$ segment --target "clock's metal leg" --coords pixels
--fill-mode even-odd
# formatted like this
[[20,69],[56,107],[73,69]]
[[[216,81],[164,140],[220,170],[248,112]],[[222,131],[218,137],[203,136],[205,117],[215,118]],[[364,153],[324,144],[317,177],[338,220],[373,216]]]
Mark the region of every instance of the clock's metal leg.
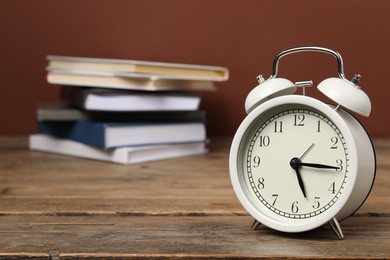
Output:
[[328,222],[330,226],[337,235],[339,239],[343,239],[344,237],[344,235],[343,234],[340,226],[339,223],[336,218],[334,218]]
[[254,230],[260,229],[258,228],[262,225],[261,224],[259,221],[255,220],[254,221],[251,227],[253,231]]

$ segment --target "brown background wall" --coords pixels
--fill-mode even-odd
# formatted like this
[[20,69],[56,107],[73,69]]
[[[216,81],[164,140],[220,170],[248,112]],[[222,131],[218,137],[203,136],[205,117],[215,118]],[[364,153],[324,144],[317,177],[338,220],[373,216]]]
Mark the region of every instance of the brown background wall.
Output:
[[[35,110],[37,103],[58,102],[58,87],[45,83],[46,54],[147,60],[225,66],[230,69],[230,81],[218,84],[218,91],[205,93],[201,107],[207,110],[209,134],[233,134],[245,115],[243,106],[246,95],[256,84],[255,78],[259,73],[269,77],[274,56],[282,50],[296,46],[309,45],[319,45],[337,50],[343,56],[345,72],[349,79],[355,72],[362,75],[361,85],[370,97],[373,106],[372,115],[368,118],[360,118],[373,136],[390,136],[390,125],[387,121],[389,104],[387,100],[390,92],[388,71],[390,56],[390,0],[365,1],[353,0],[305,1],[272,1],[250,0],[235,1],[215,0],[119,0],[113,1],[91,0],[78,1],[74,0],[62,1],[40,0],[31,1],[11,0],[1,0],[0,5],[0,76],[0,134],[27,134],[35,132]],[[310,54],[292,55],[282,59],[278,75],[294,81],[311,79],[317,84],[324,78],[338,75],[335,59],[330,55],[311,53]],[[307,94],[322,98],[315,88],[311,88]]]

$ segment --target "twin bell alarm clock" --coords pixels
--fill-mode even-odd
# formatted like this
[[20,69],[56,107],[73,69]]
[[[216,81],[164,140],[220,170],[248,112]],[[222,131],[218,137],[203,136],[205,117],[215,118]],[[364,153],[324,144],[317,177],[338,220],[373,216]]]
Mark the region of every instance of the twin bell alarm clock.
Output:
[[[350,82],[344,75],[342,58],[338,52],[324,47],[298,47],[283,51],[276,56],[273,62],[272,74],[266,81],[262,76],[258,77],[258,85],[248,95],[245,102],[245,109],[248,114],[239,127],[232,141],[229,160],[230,178],[236,195],[243,206],[255,220],[251,228],[256,229],[262,224],[275,230],[292,233],[308,231],[328,223],[340,239],[344,237],[339,222],[351,216],[363,203],[369,194],[375,178],[376,166],[375,151],[371,140],[365,129],[352,113],[368,117],[371,110],[371,103],[365,92],[358,85],[361,76],[356,74]],[[277,77],[279,59],[289,54],[314,51],[332,55],[336,58],[338,67],[338,76],[323,80],[316,88],[336,104],[329,104],[305,95],[304,89],[302,95],[294,94],[297,88],[311,86],[313,81],[302,81],[294,83],[287,79]]]

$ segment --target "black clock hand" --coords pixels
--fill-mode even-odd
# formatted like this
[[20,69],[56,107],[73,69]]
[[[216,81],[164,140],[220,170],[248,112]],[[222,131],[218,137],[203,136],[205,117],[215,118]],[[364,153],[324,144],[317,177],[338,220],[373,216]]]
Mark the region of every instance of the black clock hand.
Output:
[[299,158],[293,158],[290,162],[290,166],[295,170],[297,177],[299,185],[304,196],[306,199],[306,194],[304,185],[299,169],[301,166],[301,162]]
[[299,185],[304,196],[306,199],[306,194],[304,184],[298,168],[295,169],[295,170],[298,180]]
[[340,169],[340,167],[328,165],[313,163],[307,163],[299,162],[299,165],[302,166],[310,167],[314,168],[331,169]]

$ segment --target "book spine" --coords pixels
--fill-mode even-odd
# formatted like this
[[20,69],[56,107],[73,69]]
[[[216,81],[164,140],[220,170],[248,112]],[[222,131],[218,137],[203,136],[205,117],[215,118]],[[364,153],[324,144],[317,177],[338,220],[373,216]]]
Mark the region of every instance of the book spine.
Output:
[[80,120],[81,121],[38,121],[38,128],[39,132],[47,134],[54,137],[76,141],[93,146],[101,148],[105,148],[105,133],[103,124],[99,124],[97,123]]

